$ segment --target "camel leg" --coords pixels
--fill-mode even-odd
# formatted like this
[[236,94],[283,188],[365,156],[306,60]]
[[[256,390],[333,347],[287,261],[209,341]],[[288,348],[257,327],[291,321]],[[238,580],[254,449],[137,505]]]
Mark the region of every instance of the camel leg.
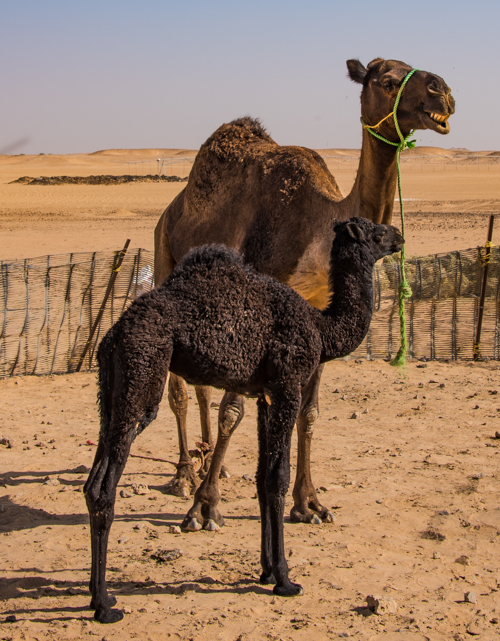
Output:
[[[212,393],[212,388],[208,386],[195,386],[200,415],[202,442],[210,446],[213,451],[213,440],[211,428],[210,411],[210,405]],[[205,478],[209,468],[212,457],[212,451],[209,451],[206,456],[203,464],[198,473],[201,478]]]
[[224,525],[224,520],[217,508],[220,499],[219,480],[224,459],[231,436],[240,423],[244,415],[244,398],[234,393],[226,393],[221,402],[219,410],[218,431],[218,436],[210,466],[207,475],[195,493],[193,505],[186,516],[181,526],[184,531],[194,531],[202,529],[217,530]]
[[300,522],[318,524],[322,522],[334,522],[334,515],[319,502],[311,477],[310,461],[311,447],[314,425],[319,413],[319,384],[324,365],[320,365],[302,392],[302,403],[297,422],[298,448],[296,478],[293,491],[294,506],[291,511],[290,518],[292,522]]
[[128,429],[117,431],[105,438],[106,442],[100,441],[92,469],[84,489],[90,520],[92,560],[91,569],[90,591],[92,596],[91,607],[95,609],[94,618],[101,623],[113,623],[119,621],[124,617],[122,612],[110,607],[116,603],[116,598],[108,596],[106,581],[106,567],[109,532],[114,516],[114,507],[116,495],[116,488],[126,463],[135,432],[134,425],[129,423]]
[[271,406],[265,410],[263,406],[264,400],[259,398],[258,413],[259,459],[257,475],[257,485],[261,514],[261,562],[263,571],[260,580],[263,584],[276,583],[272,591],[279,596],[297,596],[303,594],[303,588],[298,584],[291,582],[288,575],[288,565],[285,557],[283,520],[286,494],[289,485],[290,473],[290,456],[291,436],[300,406],[300,393],[280,389],[271,394]]
[[167,488],[167,492],[175,496],[186,497],[193,493],[198,486],[199,482],[196,476],[193,465],[188,446],[186,420],[187,422],[188,396],[184,380],[171,372],[168,387],[168,398],[170,407],[176,418],[179,442],[180,456],[176,476]]

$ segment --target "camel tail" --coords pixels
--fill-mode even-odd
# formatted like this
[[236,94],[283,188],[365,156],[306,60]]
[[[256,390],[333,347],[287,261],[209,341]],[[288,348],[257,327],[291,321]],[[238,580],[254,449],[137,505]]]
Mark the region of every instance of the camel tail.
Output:
[[113,387],[114,375],[114,348],[116,328],[112,327],[106,334],[99,346],[97,354],[98,368],[98,391],[97,400],[99,408],[100,418],[100,442],[104,438],[109,431],[111,416],[111,399]]

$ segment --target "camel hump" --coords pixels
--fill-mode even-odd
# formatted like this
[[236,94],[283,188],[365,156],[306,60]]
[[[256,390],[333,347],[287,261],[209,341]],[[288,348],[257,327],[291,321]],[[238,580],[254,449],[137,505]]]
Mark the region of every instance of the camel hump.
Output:
[[204,151],[212,154],[221,161],[234,161],[249,155],[250,150],[256,146],[261,147],[276,146],[276,144],[266,131],[259,119],[253,118],[249,116],[245,116],[224,124],[220,127],[209,137],[200,150],[201,154]]
[[185,257],[174,269],[171,275],[173,280],[180,275],[184,276],[189,273],[201,271],[205,272],[223,268],[225,271],[229,268],[239,270],[245,270],[243,258],[241,254],[235,250],[219,244],[210,244],[196,247],[189,251]]

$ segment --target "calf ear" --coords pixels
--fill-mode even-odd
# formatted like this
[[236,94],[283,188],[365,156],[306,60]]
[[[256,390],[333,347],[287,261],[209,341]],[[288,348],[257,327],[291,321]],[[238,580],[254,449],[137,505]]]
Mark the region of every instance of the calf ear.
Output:
[[346,227],[348,232],[350,236],[354,239],[359,242],[363,242],[365,238],[365,235],[361,227],[357,223],[351,222],[346,225]]
[[351,80],[358,83],[362,84],[367,72],[367,70],[358,59],[351,59],[346,62],[348,70],[348,74]]

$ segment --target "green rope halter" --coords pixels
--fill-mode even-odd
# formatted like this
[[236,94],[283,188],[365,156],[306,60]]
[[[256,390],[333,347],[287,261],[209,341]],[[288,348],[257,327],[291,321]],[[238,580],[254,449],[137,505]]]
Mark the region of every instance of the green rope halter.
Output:
[[[397,109],[405,86],[410,77],[419,69],[412,69],[406,76],[402,83],[396,98],[393,111],[376,125],[372,126],[365,124],[362,117],[361,122],[364,128],[371,134],[380,140],[386,143],[397,147],[396,154],[396,159],[401,219],[401,229],[403,237],[405,236],[404,216],[404,212],[401,183],[400,161],[400,153],[406,148],[412,149],[417,141],[408,139],[415,133],[415,129],[411,131],[405,138],[400,129],[397,118]],[[406,361],[406,355],[408,348],[406,331],[405,308],[405,300],[412,296],[412,291],[410,286],[406,279],[405,272],[405,247],[403,243],[401,251],[400,261],[401,273],[401,283],[398,289],[399,297],[399,306],[400,326],[401,344],[398,352],[390,364],[394,366],[403,366]],[[400,139],[399,143],[390,141],[374,131],[382,122],[391,116],[393,116],[395,127]]]

